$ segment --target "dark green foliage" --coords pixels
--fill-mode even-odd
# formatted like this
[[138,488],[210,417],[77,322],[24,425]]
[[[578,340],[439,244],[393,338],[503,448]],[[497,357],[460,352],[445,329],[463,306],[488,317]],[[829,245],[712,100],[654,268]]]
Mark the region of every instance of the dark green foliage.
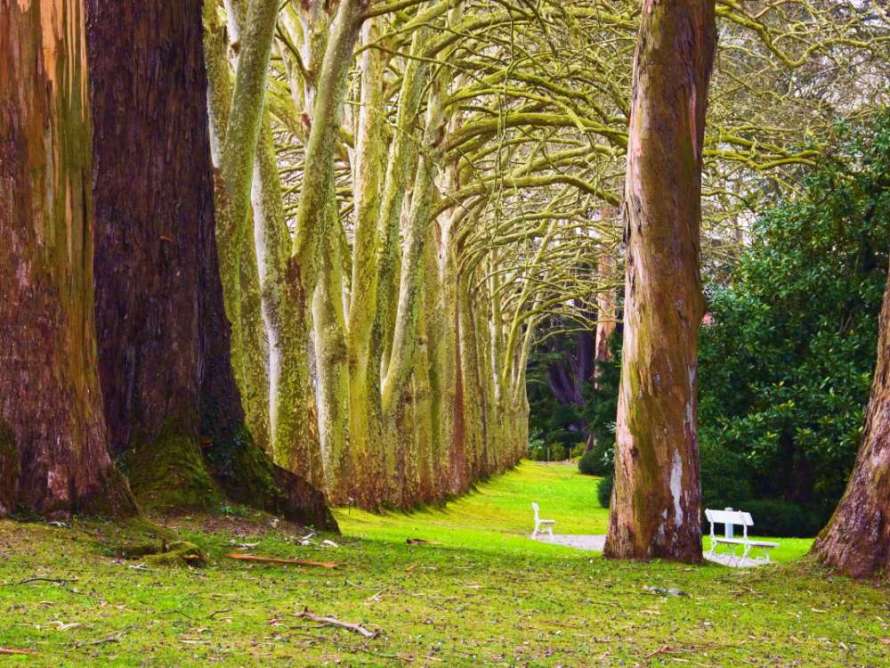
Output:
[[581,473],[587,475],[601,476],[610,473],[612,465],[611,454],[611,449],[608,456],[604,455],[604,448],[595,448],[584,453],[578,462],[578,468]]
[[[765,213],[754,227],[750,246],[742,256],[729,285],[708,287],[713,324],[701,328],[699,420],[705,504],[712,507],[739,506],[739,497],[778,498],[795,503],[824,520],[841,496],[858,447],[874,363],[878,315],[887,271],[890,240],[890,114],[884,112],[871,127],[842,131],[836,149],[805,179],[803,195]],[[779,532],[789,536],[793,525],[813,532],[818,523],[804,522],[800,514],[779,506],[765,506],[754,514],[760,531],[773,512],[788,520]]]
[[614,445],[614,433],[620,372],[621,330],[612,339],[613,360],[600,364],[596,390],[591,376],[580,387],[581,403],[565,403],[555,396],[548,383],[547,373],[549,365],[564,363],[566,358],[572,354],[575,340],[567,335],[554,336],[550,339],[547,350],[532,352],[527,373],[530,410],[530,458],[537,460],[562,460],[577,454],[584,454],[592,464],[591,457],[586,453],[577,453],[578,445],[582,443],[592,447],[596,454],[592,458],[598,462],[590,473],[594,475],[602,475],[611,468]]
[[597,497],[599,502],[602,507],[606,508],[610,507],[610,503],[614,479],[611,471],[599,481],[597,491]]
[[700,457],[702,488],[702,508],[722,509],[728,507],[747,509],[742,502],[753,497],[751,479],[755,474],[742,454],[726,448],[719,444],[706,441],[700,445]]
[[593,437],[593,448],[607,469],[611,470],[615,440],[615,426],[621,369],[622,331],[620,326],[615,332],[610,343],[611,361],[601,362],[598,370],[597,387],[589,386],[585,393],[586,402],[582,413],[589,431]]
[[808,510],[801,506],[792,502],[776,499],[753,499],[742,503],[735,507],[750,513],[754,521],[754,526],[749,529],[752,535],[791,537],[809,537],[815,535],[823,525],[823,520],[817,512]]

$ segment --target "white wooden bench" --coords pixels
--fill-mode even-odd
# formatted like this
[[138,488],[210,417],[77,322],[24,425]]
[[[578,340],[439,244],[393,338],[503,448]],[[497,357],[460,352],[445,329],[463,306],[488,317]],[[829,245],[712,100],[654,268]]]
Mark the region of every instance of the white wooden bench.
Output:
[[555,520],[547,519],[540,519],[539,506],[537,502],[532,502],[531,505],[534,515],[534,529],[531,535],[531,539],[536,539],[540,531],[545,531],[549,534],[550,538],[553,538],[553,531],[552,529],[555,524]]
[[[748,527],[755,525],[750,513],[728,508],[724,510],[705,509],[706,518],[710,524],[710,538],[711,542],[709,555],[714,557],[718,545],[722,544],[740,546],[744,549],[740,559],[743,563],[747,559],[752,548],[762,548],[766,550],[778,547],[778,543],[752,540],[748,538]],[[743,526],[743,534],[741,538],[734,537],[733,526]],[[724,536],[719,536],[715,534],[715,524],[724,524]],[[763,560],[770,561],[767,553]]]

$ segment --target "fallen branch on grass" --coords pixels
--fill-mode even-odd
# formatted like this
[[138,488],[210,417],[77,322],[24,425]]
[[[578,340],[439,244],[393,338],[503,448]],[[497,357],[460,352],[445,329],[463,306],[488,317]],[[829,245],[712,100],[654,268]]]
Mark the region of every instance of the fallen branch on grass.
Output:
[[26,649],[18,649],[12,648],[0,647],[0,655],[33,655],[38,653],[34,650]]
[[123,629],[108,636],[90,641],[79,641],[74,644],[76,648],[91,646],[95,646],[104,644],[120,642],[124,635],[127,629]]
[[231,559],[261,563],[288,565],[295,565],[315,567],[330,569],[336,568],[338,564],[334,562],[322,562],[300,559],[289,559],[237,553],[229,553],[224,556]]
[[300,618],[305,618],[318,623],[345,629],[361,635],[366,638],[372,639],[378,637],[380,633],[379,631],[372,631],[361,625],[354,623],[344,622],[333,617],[315,615],[306,609],[296,615]]
[[37,582],[43,582],[57,584],[67,584],[71,582],[77,581],[77,578],[70,579],[62,578],[34,577],[32,577],[13,583],[17,585],[22,585]]

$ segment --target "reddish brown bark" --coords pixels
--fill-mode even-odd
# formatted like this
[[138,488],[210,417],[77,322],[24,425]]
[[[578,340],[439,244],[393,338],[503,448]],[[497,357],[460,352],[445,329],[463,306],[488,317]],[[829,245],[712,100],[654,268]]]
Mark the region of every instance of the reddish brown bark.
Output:
[[43,1],[0,0],[0,169],[0,439],[0,516],[21,508],[52,516],[78,511],[126,514],[136,511],[126,485],[114,469],[106,447],[106,430],[97,375],[93,311],[89,135],[82,2],[58,0]]
[[877,352],[877,363],[866,418],[865,434],[845,494],[830,521],[816,541],[813,551],[820,560],[846,574],[855,577],[890,576],[890,279],[888,279],[882,311],[879,320],[879,340]]
[[[158,506],[212,502],[217,484],[228,497],[320,526],[336,527],[322,494],[294,475],[276,467],[254,443],[244,425],[244,415],[230,360],[230,328],[224,311],[217,256],[207,112],[207,83],[202,54],[202,0],[87,0],[91,98],[94,120],[96,231],[96,309],[101,377],[114,448],[140,469],[130,471],[136,493],[149,490]],[[183,493],[171,495],[167,505],[161,497],[178,485]],[[155,470],[145,470],[163,458],[164,464]]]
[[660,557],[696,563],[701,560],[699,467],[696,422],[697,331],[704,309],[699,272],[699,243],[702,148],[707,94],[716,41],[713,0],[644,0],[636,53],[625,194],[625,232],[627,245],[624,342],[616,437],[615,478],[605,556],[644,559]]

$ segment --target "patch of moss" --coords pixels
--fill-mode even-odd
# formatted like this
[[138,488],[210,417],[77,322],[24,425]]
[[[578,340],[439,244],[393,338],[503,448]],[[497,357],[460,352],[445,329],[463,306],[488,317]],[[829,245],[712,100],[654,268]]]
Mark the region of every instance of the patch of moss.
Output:
[[268,512],[281,515],[290,520],[322,529],[337,531],[337,523],[329,509],[323,494],[295,475],[275,465],[266,453],[255,443],[246,427],[241,426],[231,438],[218,440],[205,454],[211,472],[230,499]]
[[81,502],[78,512],[92,516],[124,518],[138,515],[139,509],[133,496],[127,480],[116,467],[111,466],[108,470],[101,490]]
[[216,508],[222,502],[222,494],[207,471],[196,436],[189,435],[186,431],[178,429],[172,423],[165,427],[156,439],[139,443],[126,452],[121,461],[121,467],[128,475],[131,489],[141,507],[147,511],[170,512]]
[[163,549],[154,553],[146,555],[144,560],[146,564],[157,566],[204,566],[207,562],[207,557],[199,547],[193,543],[186,541],[175,541],[175,542],[163,545]]

